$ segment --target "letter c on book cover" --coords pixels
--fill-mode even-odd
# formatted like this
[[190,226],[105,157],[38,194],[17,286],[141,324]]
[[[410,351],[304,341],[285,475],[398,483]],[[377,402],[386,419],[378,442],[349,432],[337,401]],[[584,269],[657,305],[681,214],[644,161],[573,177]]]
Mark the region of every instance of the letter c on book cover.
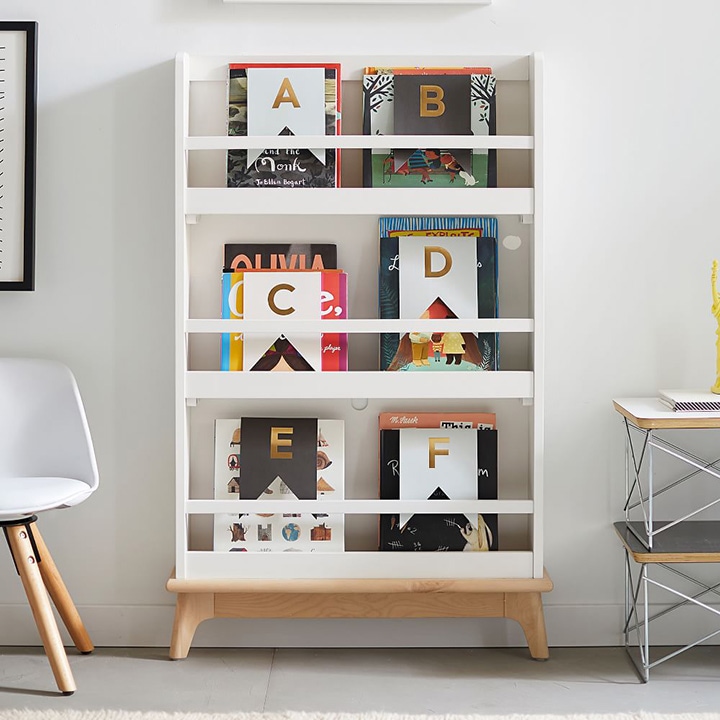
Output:
[[296,288],[288,283],[282,283],[273,287],[268,294],[268,304],[270,308],[275,314],[285,316],[295,312],[295,308],[291,306],[283,309],[276,304],[275,297],[280,291],[286,290],[284,291],[294,292]]

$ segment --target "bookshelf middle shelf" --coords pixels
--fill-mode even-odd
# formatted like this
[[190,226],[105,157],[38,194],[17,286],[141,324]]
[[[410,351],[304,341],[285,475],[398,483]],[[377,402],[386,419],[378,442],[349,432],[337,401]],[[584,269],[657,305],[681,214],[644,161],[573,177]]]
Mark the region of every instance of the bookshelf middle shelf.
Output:
[[185,399],[218,398],[243,398],[247,399],[278,398],[310,399],[317,398],[383,398],[412,399],[420,397],[431,399],[474,397],[531,399],[534,395],[533,371],[448,372],[432,374],[432,380],[425,373],[369,371],[281,373],[206,371],[186,371],[185,376]]

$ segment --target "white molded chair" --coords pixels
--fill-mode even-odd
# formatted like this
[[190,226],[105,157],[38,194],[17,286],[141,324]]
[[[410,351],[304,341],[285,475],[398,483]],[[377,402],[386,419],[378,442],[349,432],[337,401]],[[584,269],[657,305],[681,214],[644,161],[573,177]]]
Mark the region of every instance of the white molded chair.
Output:
[[77,649],[83,653],[93,652],[94,647],[36,525],[36,513],[75,505],[88,498],[98,485],[98,474],[93,446],[84,409],[74,376],[66,366],[58,362],[38,359],[0,358],[0,521],[25,591],[58,687],[63,694],[72,694],[76,687],[48,597],[49,593]]

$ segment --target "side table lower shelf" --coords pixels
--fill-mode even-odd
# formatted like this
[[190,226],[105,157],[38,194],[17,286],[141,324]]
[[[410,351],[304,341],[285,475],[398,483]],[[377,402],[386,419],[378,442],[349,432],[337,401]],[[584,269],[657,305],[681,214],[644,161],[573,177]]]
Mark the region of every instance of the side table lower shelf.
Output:
[[204,620],[223,617],[242,618],[414,618],[431,617],[464,618],[503,617],[517,621],[522,626],[532,659],[546,660],[549,656],[541,593],[552,591],[553,584],[546,572],[541,579],[459,579],[455,580],[411,579],[265,580],[260,579],[180,580],[172,576],[165,587],[178,595],[169,658],[180,659],[187,657],[197,626]]
[[[613,525],[625,549],[626,567],[625,617],[623,630],[625,647],[642,681],[647,682],[652,668],[719,634],[718,629],[655,660],[650,659],[651,646],[650,623],[683,606],[693,605],[720,617],[720,610],[699,600],[708,593],[720,598],[720,582],[711,586],[693,577],[691,567],[680,571],[671,566],[677,564],[720,563],[720,521],[688,521],[661,530],[668,523],[655,521],[652,529],[659,533],[652,550],[648,549],[643,535],[645,527],[643,522],[617,522]],[[673,605],[651,612],[651,590],[663,590],[678,600]],[[678,580],[691,583],[700,588],[695,594],[689,595],[672,586]],[[658,570],[664,571],[663,581],[658,580]],[[636,634],[636,645],[630,643],[632,633]],[[632,652],[636,647],[639,657]]]

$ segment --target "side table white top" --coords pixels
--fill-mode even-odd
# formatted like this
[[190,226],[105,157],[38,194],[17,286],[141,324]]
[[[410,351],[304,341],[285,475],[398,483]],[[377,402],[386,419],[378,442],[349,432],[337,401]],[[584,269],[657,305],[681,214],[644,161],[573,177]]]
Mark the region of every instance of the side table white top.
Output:
[[622,398],[613,400],[614,408],[636,426],[644,429],[667,428],[720,428],[720,413],[708,412],[691,412],[673,411],[656,397],[646,397],[644,398]]

